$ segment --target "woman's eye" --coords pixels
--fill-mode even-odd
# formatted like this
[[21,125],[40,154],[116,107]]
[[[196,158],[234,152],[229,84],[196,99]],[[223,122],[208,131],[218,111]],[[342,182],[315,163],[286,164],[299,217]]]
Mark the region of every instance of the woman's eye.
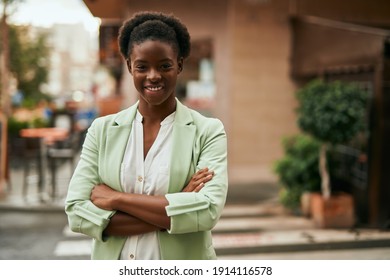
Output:
[[142,65],[138,65],[135,67],[138,71],[142,71],[146,69],[146,66]]
[[164,64],[160,67],[164,70],[168,70],[172,68],[172,65],[170,64]]

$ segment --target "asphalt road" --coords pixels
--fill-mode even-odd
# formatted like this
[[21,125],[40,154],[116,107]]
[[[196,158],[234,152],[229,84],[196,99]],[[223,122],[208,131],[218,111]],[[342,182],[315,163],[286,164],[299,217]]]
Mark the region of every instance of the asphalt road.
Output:
[[67,222],[66,213],[56,212],[49,213],[45,212],[28,212],[24,211],[14,212],[2,211],[0,215],[0,259],[5,260],[41,260],[56,259],[54,252],[56,245],[63,237],[63,230]]

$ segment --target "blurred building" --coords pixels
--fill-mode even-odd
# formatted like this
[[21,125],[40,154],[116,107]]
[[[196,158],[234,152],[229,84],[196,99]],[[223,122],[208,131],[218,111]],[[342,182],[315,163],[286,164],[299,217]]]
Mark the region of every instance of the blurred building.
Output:
[[98,62],[98,49],[97,38],[93,39],[92,35],[85,29],[83,23],[77,23],[73,24],[55,24],[47,30],[49,34],[49,40],[51,48],[50,66],[49,79],[44,90],[54,97],[58,98],[67,96],[68,98],[75,91],[89,92],[93,86],[94,76]]
[[281,138],[298,132],[295,113],[296,101],[294,93],[301,85],[316,77],[332,80],[336,79],[358,81],[371,92],[371,106],[368,110],[370,134],[359,147],[343,147],[339,152],[345,157],[350,157],[362,164],[346,176],[358,203],[360,221],[382,226],[390,217],[390,207],[387,202],[390,198],[389,150],[390,136],[389,68],[390,4],[385,0],[321,0],[317,1],[303,0],[239,0],[187,1],[173,0],[163,1],[83,0],[93,15],[102,19],[100,38],[100,60],[114,70],[118,83],[118,92],[129,105],[137,98],[129,74],[125,71],[117,50],[116,37],[118,29],[123,20],[137,11],[150,10],[174,14],[185,22],[191,35],[193,46],[192,54],[179,81],[178,95],[190,106],[221,119],[225,125],[228,134],[229,148],[229,174],[231,184],[262,181],[276,182],[272,169],[273,162],[282,156]]

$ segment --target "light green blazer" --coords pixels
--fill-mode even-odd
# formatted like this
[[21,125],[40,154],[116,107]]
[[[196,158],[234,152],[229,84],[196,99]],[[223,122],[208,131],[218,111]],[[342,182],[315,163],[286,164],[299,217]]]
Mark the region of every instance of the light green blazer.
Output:
[[[211,230],[216,224],[219,219],[226,200],[228,183],[227,166],[227,144],[225,131],[221,122],[217,119],[204,117],[199,113],[184,106],[177,99],[177,104],[173,132],[173,148],[168,193],[166,197],[169,202],[166,210],[171,219],[171,228],[166,232],[158,232],[162,259],[215,259],[216,255],[212,243]],[[65,210],[67,214],[71,230],[85,234],[93,238],[92,259],[118,259],[126,239],[121,237],[111,237],[103,238],[102,234],[111,217],[115,212],[101,209],[95,206],[90,200],[91,189],[97,184],[104,183],[121,192],[120,168],[138,105],[136,104],[116,114],[99,118],[94,121],[88,131],[82,150],[80,160],[71,179],[66,200]],[[196,171],[206,166],[215,172],[213,179],[207,183],[199,193],[184,193],[180,192]]]

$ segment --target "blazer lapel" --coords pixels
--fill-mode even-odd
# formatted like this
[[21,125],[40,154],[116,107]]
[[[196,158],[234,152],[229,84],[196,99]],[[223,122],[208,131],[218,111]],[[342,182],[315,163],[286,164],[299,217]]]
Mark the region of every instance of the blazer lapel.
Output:
[[[177,100],[176,112],[173,133],[173,148],[171,162],[170,179],[168,193],[180,192],[189,178],[195,171],[195,166],[191,166],[192,163],[193,149],[196,131],[196,128],[193,124],[193,120],[189,110]],[[107,129],[106,142],[107,148],[103,157],[105,166],[104,171],[105,182],[109,185],[119,190],[123,191],[120,178],[122,160],[125,152],[128,140],[132,127],[132,123],[138,107],[138,101],[136,104],[118,114],[112,126]]]
[[[188,109],[177,100],[177,103],[175,121],[173,131],[173,148],[171,162],[170,179],[168,193],[180,192],[184,186],[188,178],[193,172],[191,172],[192,153],[196,131],[191,114]],[[195,171],[195,167],[193,166],[193,171]]]
[[133,119],[134,119],[138,105],[138,103],[123,111],[118,114],[114,121],[113,125],[108,128],[106,138],[106,144],[105,155],[101,158],[105,159],[106,181],[109,185],[119,190],[123,191],[120,178],[122,161],[126,148],[128,141],[129,136],[131,132]]

